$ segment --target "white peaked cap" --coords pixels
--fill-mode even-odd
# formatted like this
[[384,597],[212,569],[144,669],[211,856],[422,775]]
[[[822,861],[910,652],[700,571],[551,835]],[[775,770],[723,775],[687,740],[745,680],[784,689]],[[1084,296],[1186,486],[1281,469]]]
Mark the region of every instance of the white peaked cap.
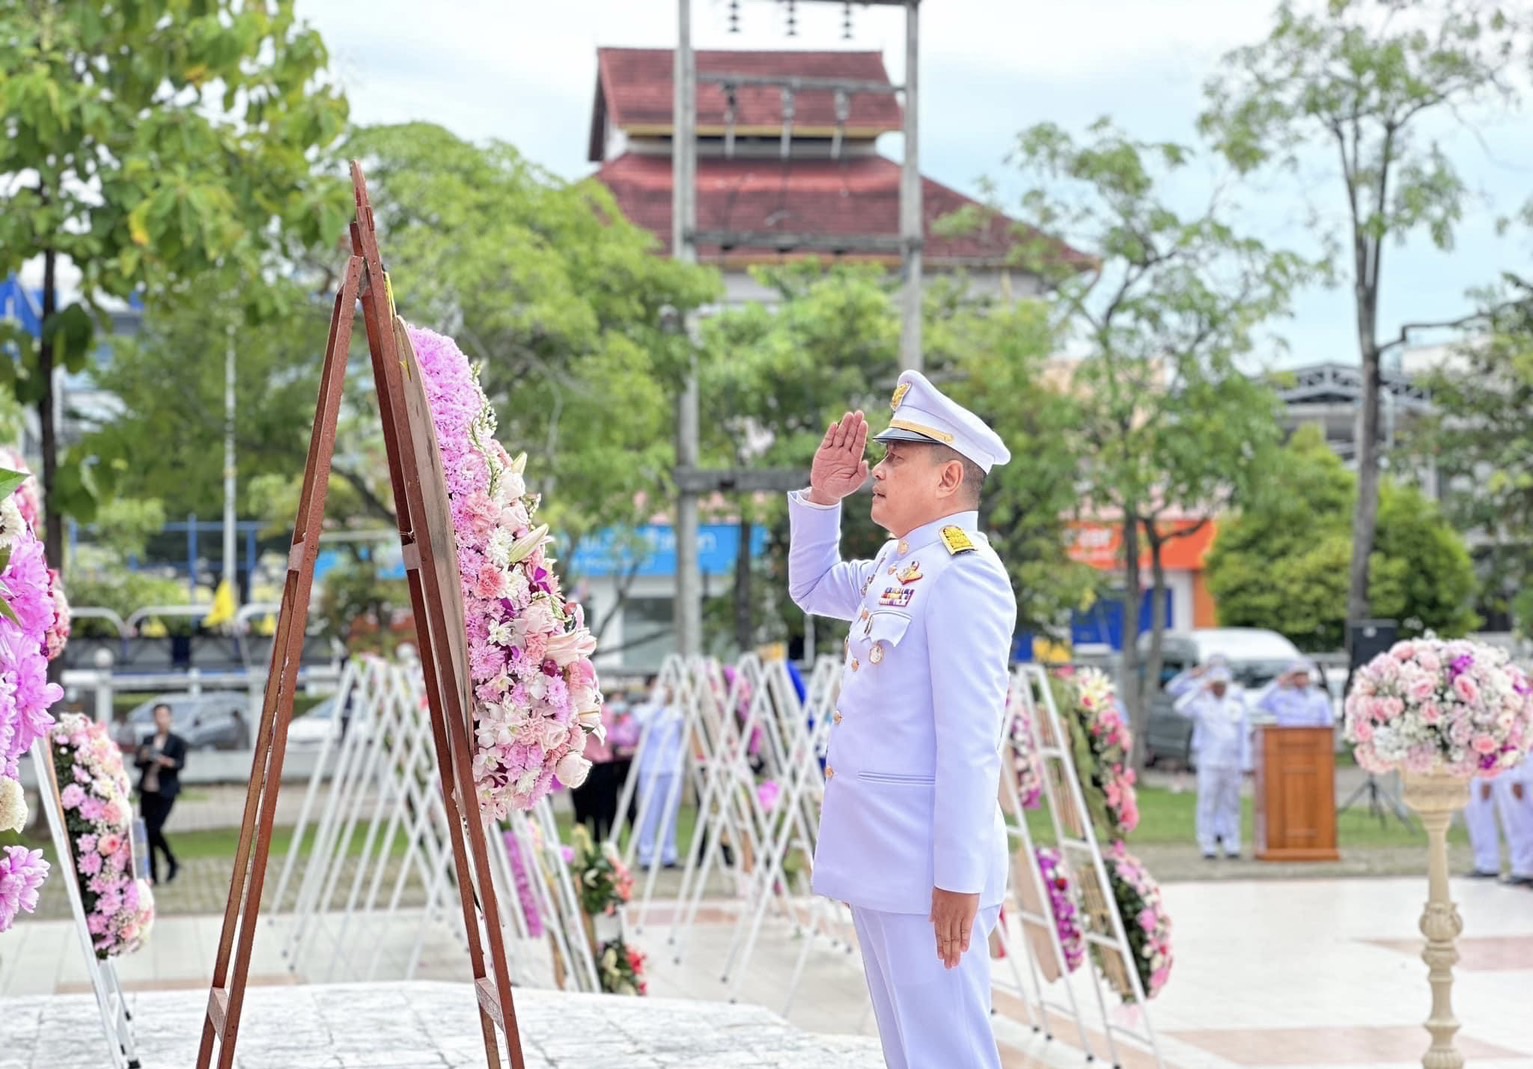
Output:
[[874,437],[879,442],[903,441],[946,445],[977,465],[987,473],[995,466],[1007,463],[1012,457],[1003,440],[980,418],[944,395],[922,373],[908,370],[900,375],[891,403],[894,414],[887,429]]

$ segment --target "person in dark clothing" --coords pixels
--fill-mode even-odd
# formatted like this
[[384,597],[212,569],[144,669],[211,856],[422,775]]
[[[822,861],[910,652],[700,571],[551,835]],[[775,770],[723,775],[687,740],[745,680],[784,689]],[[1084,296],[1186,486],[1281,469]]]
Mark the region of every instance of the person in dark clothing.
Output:
[[163,853],[168,865],[166,883],[174,881],[180,867],[164,835],[163,828],[180,791],[179,772],[185,766],[186,741],[172,731],[172,712],[170,706],[161,704],[154,708],[155,732],[144,740],[138,750],[136,763],[141,772],[139,787],[141,812],[146,823],[149,847],[149,864],[152,882],[159,884],[158,854]]

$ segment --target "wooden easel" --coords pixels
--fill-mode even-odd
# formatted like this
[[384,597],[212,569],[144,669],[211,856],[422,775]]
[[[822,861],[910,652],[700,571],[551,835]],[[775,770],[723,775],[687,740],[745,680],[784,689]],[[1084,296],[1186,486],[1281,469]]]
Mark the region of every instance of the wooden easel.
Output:
[[[488,1066],[501,1067],[496,1027],[504,1031],[512,1069],[525,1069],[483,824],[473,786],[470,676],[467,665],[465,617],[445,480],[420,372],[401,321],[395,316],[389,283],[381,261],[364,175],[355,160],[351,166],[357,214],[350,228],[352,253],[333,309],[321,383],[236,858],[199,1051],[197,1069],[211,1069],[216,1045],[218,1069],[233,1069],[243,1001],[266,871],[325,505],[357,299],[362,304],[432,724],[439,773],[449,825]],[[484,939],[488,938],[491,961],[486,963]]]

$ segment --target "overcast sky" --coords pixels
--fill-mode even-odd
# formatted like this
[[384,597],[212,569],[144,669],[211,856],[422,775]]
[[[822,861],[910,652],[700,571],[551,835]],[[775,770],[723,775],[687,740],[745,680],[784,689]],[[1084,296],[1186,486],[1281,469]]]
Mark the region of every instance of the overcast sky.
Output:
[[[921,158],[926,175],[972,194],[986,176],[1015,192],[1003,160],[1013,136],[1027,126],[1047,119],[1076,131],[1108,114],[1137,137],[1191,141],[1203,82],[1225,50],[1263,37],[1270,5],[1259,0],[931,0],[923,6],[921,33]],[[419,0],[298,0],[298,11],[322,31],[351,99],[353,119],[362,123],[431,120],[470,140],[501,138],[558,174],[577,179],[594,169],[585,159],[595,80],[595,50],[601,46],[674,47],[677,21],[676,0],[438,0],[427,15]],[[1525,232],[1498,239],[1492,221],[1533,193],[1533,107],[1519,116],[1482,123],[1483,139],[1446,128],[1445,144],[1476,193],[1452,253],[1438,253],[1423,236],[1387,253],[1382,332],[1392,333],[1403,320],[1450,319],[1466,311],[1465,290],[1493,279],[1503,268],[1533,273],[1533,242]],[[772,0],[742,0],[742,33],[728,33],[726,0],[694,0],[694,44],[706,48],[880,48],[895,80],[903,78],[903,12],[856,7],[854,39],[842,41],[840,4],[800,3],[800,35],[787,38],[781,4]],[[1272,363],[1356,362],[1356,344],[1349,293],[1318,290],[1301,295],[1294,319],[1277,326],[1292,348],[1291,355],[1268,354]],[[1339,213],[1343,208],[1339,184],[1315,181],[1307,193],[1287,183],[1242,192],[1242,224],[1271,242],[1313,250],[1301,222],[1308,206]],[[885,150],[897,155],[897,138]]]

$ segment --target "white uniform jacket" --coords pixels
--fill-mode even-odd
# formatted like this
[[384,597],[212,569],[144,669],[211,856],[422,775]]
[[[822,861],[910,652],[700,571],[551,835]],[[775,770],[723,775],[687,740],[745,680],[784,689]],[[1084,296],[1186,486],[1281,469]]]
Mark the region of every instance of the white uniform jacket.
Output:
[[1007,575],[996,553],[977,529],[977,512],[957,513],[886,544],[874,561],[841,561],[839,551],[841,509],[816,507],[796,493],[790,496],[792,538],[789,561],[790,595],[806,613],[853,621],[846,644],[842,686],[827,759],[825,797],[812,881],[816,892],[854,906],[891,913],[929,913],[933,888],[981,895],[981,907],[1000,904],[1006,881],[1006,835],[997,801],[1016,601]]

